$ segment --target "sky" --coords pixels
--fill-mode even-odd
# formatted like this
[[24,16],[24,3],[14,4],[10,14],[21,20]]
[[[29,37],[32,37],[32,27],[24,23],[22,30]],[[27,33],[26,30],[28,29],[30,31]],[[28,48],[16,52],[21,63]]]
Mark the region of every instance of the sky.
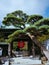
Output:
[[0,25],[2,25],[2,21],[3,19],[6,15],[7,14],[17,10],[21,10],[28,14],[28,15],[37,14],[42,15],[44,17],[49,17],[49,0],[0,0]]

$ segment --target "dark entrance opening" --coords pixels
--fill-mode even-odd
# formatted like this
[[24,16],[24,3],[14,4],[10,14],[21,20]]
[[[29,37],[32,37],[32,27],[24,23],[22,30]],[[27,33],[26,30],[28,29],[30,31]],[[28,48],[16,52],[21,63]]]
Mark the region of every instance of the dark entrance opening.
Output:
[[0,43],[0,47],[2,51],[1,54],[2,58],[4,56],[8,56],[8,44],[2,43]]
[[[16,43],[15,47],[16,45],[19,46],[18,44],[21,42],[20,47],[24,45],[25,46],[23,48],[19,48],[17,47],[16,51],[20,50],[21,51],[28,51],[28,55],[30,55],[31,54],[30,49],[31,51],[32,42],[29,36],[27,35],[23,35],[23,37],[18,37],[15,39],[10,43],[11,51],[11,55],[12,57],[12,52],[14,45],[13,41],[14,42],[16,42],[15,45]],[[25,48],[26,45],[28,47]],[[22,42],[23,42],[23,43],[22,44]],[[25,43],[26,44],[24,44],[24,43]]]

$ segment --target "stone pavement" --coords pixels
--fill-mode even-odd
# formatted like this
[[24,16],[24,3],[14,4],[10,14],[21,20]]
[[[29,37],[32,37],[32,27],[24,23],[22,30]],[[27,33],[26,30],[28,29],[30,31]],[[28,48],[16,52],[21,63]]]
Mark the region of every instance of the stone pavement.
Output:
[[[15,61],[11,61],[11,65],[37,65],[37,64],[41,65],[41,60],[36,60],[38,59],[34,60],[36,59],[32,59],[21,57],[16,57],[18,58],[13,58],[11,59]],[[8,61],[6,62],[4,62],[6,63],[2,65],[9,65],[9,61]]]

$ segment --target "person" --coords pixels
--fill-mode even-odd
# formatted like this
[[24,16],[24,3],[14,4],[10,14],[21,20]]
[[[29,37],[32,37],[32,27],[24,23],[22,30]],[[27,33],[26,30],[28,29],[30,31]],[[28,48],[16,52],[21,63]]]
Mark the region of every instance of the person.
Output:
[[0,58],[2,55],[2,48],[0,46]]

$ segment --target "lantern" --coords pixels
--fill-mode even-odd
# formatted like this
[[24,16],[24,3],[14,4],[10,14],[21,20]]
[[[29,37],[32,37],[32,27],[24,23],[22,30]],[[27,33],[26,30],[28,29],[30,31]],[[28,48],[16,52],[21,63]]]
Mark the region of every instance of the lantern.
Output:
[[19,41],[18,43],[18,47],[21,48],[23,48],[25,44],[24,41]]

